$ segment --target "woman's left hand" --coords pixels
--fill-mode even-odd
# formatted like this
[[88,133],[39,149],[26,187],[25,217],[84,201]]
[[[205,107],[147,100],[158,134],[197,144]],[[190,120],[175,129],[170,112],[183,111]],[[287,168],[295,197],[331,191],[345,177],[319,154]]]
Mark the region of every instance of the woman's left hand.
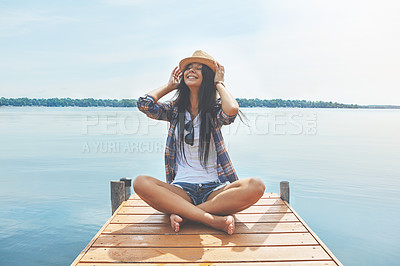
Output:
[[216,61],[215,62],[215,67],[216,69],[214,82],[220,81],[224,82],[224,75],[225,71],[224,66],[223,66],[219,63]]

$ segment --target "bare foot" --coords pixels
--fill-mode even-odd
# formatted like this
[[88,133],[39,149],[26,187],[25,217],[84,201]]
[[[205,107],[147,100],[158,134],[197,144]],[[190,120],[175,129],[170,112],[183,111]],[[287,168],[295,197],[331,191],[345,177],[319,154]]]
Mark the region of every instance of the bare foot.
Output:
[[234,231],[235,227],[235,220],[233,216],[229,215],[230,216],[216,216],[215,215],[216,219],[214,219],[214,223],[210,225],[215,228],[226,232],[230,235],[232,235]]
[[234,231],[235,227],[235,220],[233,216],[227,216],[225,223],[226,223],[227,227],[227,233],[230,235],[232,235]]
[[176,214],[171,214],[170,217],[171,226],[174,231],[177,232],[180,230],[181,225],[183,225],[184,221],[184,219],[183,218]]

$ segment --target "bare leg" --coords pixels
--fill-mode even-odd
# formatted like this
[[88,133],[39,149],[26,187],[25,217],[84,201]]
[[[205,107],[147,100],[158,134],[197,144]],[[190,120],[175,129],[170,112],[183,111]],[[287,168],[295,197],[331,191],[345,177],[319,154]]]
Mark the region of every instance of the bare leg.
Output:
[[264,183],[260,179],[254,178],[246,178],[234,182],[230,184],[219,190],[212,192],[208,197],[207,201],[197,206],[198,207],[207,212],[217,215],[226,215],[233,214],[248,208],[258,201],[264,193],[265,187]]
[[211,214],[201,209],[189,202],[190,200],[189,196],[181,189],[177,187],[158,180],[150,176],[140,175],[134,181],[133,186],[136,193],[146,202],[155,209],[168,214],[175,214],[181,217],[208,225],[214,228],[227,232],[228,234],[232,234],[234,229],[233,218],[232,216],[219,216]]
[[[251,206],[261,198],[266,187],[260,179],[252,178],[247,178],[236,181],[219,190],[215,191],[209,195],[207,201],[197,206],[207,212],[217,215],[226,215],[233,214],[246,209]],[[176,214],[171,214],[171,225],[174,224],[173,228],[177,233],[184,222],[183,218]],[[234,219],[228,221],[229,224],[234,228]]]
[[[159,185],[163,186],[172,192],[178,195],[188,202],[192,203],[192,201],[188,195],[182,188],[162,182],[156,179],[152,180],[154,179],[148,177],[147,179],[149,179],[147,181],[155,182]],[[185,222],[183,218],[176,214],[172,213],[171,215],[170,213],[170,223],[172,230],[176,231],[177,233],[180,229],[180,228]],[[134,187],[135,191],[141,189],[136,187],[138,187],[137,183],[141,180],[139,180],[134,183]],[[157,210],[164,212],[156,207],[158,206],[153,206]],[[147,202],[151,207],[151,203]],[[141,181],[139,184],[140,185]]]

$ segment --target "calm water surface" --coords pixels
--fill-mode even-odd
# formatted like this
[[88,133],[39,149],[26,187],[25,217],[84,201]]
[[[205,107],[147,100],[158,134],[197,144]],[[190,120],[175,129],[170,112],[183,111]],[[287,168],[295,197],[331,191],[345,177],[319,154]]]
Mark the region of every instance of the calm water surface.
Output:
[[[0,265],[67,265],[71,263],[111,215],[110,205],[109,182],[124,177],[134,177],[140,174],[147,174],[165,180],[163,151],[168,123],[148,119],[135,108],[56,108],[34,107],[0,107]],[[400,110],[294,109],[242,108],[248,119],[248,127],[237,118],[234,124],[224,127],[223,132],[228,150],[239,177],[260,177],[267,185],[266,191],[279,193],[279,182],[285,180],[290,181],[291,191],[291,204],[314,231],[344,265],[399,265],[400,217],[399,213],[400,197]]]

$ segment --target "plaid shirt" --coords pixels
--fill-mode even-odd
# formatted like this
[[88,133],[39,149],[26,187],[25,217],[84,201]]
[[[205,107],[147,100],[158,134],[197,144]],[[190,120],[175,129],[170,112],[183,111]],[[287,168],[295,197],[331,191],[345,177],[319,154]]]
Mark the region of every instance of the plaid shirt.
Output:
[[[176,149],[175,140],[176,142],[174,131],[178,122],[178,112],[177,107],[168,102],[155,102],[155,99],[146,93],[144,97],[139,97],[137,104],[138,109],[144,113],[150,118],[158,120],[162,120],[170,122],[166,144],[165,153],[165,161],[166,179],[167,183],[172,183],[176,175],[177,168],[176,159]],[[217,154],[217,167],[218,177],[221,182],[227,182],[225,181],[233,182],[239,179],[233,166],[225,147],[223,137],[221,133],[221,129],[222,125],[227,125],[233,123],[237,115],[230,116],[223,112],[220,97],[216,102],[214,108],[216,108],[216,118],[214,121],[215,128],[212,132]]]

